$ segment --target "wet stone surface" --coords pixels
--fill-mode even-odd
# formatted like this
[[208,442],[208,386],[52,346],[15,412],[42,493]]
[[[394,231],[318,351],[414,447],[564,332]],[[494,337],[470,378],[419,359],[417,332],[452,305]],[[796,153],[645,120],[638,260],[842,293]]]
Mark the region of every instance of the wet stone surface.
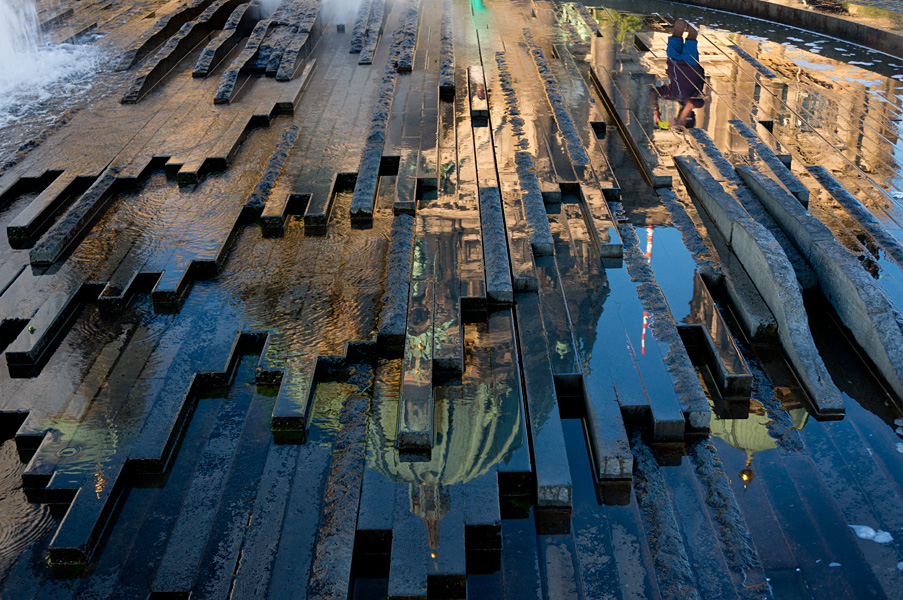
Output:
[[[316,0],[76,3],[68,11],[39,0],[36,14],[53,40],[95,30],[80,41],[110,55],[76,94],[64,87],[0,123],[5,165],[0,173],[0,451],[0,598],[23,599],[568,598],[897,598],[903,582],[903,400],[898,379],[903,298],[903,65],[896,59],[797,29],[653,0],[607,0],[604,5],[522,0],[330,3]],[[668,81],[667,44],[675,18],[694,23],[706,79],[690,128],[677,125],[677,102],[661,99],[656,120],[649,90]],[[17,64],[0,37],[0,72]]]

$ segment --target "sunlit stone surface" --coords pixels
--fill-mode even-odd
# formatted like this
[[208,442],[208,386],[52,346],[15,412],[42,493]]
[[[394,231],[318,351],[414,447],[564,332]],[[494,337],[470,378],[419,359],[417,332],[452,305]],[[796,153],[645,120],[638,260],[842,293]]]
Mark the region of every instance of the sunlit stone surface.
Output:
[[[653,0],[608,0],[602,5],[528,0],[256,0],[0,2],[0,301],[0,599],[186,598],[438,598],[898,598],[903,585],[899,548],[903,535],[903,211],[903,59],[852,43],[894,44],[894,2],[877,3],[891,13],[823,4],[819,12],[787,1],[789,26]],[[676,100],[660,100],[657,114],[649,91],[668,83],[667,41],[678,17],[696,25],[703,85],[692,92],[695,123]],[[833,28],[833,39],[805,30]]]

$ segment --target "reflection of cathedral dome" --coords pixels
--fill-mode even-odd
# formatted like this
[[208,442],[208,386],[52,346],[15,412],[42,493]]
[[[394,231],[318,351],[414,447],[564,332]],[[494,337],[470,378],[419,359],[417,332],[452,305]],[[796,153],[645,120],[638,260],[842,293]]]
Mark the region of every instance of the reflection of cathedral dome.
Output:
[[756,452],[777,448],[777,442],[769,434],[766,425],[772,421],[766,414],[756,414],[751,411],[747,419],[720,419],[713,412],[710,426],[712,435],[716,436],[735,448],[746,451],[749,457]]
[[[521,420],[516,399],[510,390],[493,390],[487,382],[465,389],[466,397],[450,398],[441,387],[436,389],[435,441],[429,461],[413,462],[402,461],[394,444],[394,430],[397,420],[396,403],[380,402],[374,403],[374,413],[368,433],[368,466],[382,473],[389,479],[417,484],[448,485],[466,482],[487,472],[492,465],[503,462],[524,443],[525,432],[521,430]],[[448,387],[448,391],[458,391],[458,387]]]
[[[367,465],[393,481],[409,483],[410,511],[423,519],[426,525],[431,558],[438,566],[439,522],[449,510],[449,495],[445,487],[464,483],[488,472],[493,465],[507,461],[525,442],[518,396],[510,388],[493,390],[491,383],[482,382],[462,388],[458,386],[439,387],[435,389],[435,439],[429,461],[402,461],[394,444],[397,415],[397,402],[376,401],[371,405],[373,411],[368,433],[368,450]],[[399,382],[397,374],[395,381],[388,384],[396,389]]]
[[[777,442],[769,433],[767,427],[771,420],[760,405],[757,410],[752,406],[747,419],[721,419],[712,411],[710,428],[712,435],[721,439],[734,448],[745,451],[747,455],[746,466],[740,473],[740,477],[746,484],[755,477],[751,467],[753,456],[756,452],[777,448]],[[788,411],[795,429],[801,430],[808,421],[808,412],[803,408],[796,408]]]

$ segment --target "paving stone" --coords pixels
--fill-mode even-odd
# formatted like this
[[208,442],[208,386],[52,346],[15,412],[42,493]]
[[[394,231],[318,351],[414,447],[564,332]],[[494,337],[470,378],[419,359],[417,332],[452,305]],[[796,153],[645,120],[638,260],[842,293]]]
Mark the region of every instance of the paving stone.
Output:
[[394,523],[388,597],[401,599],[433,597],[438,598],[463,598],[466,582],[466,563],[464,541],[464,491],[462,485],[450,486],[444,489],[435,484],[419,486],[403,483],[396,485]]
[[510,424],[510,434],[499,432],[495,442],[502,459],[498,464],[498,484],[500,492],[507,495],[532,494],[533,486],[533,462],[530,454],[525,404],[521,382],[521,373],[515,337],[515,327],[510,308],[492,311],[488,318],[488,329],[493,393],[499,404],[500,417]]
[[373,370],[366,365],[350,377],[355,380],[358,390],[345,400],[340,421],[343,425],[334,445],[334,456],[324,492],[322,515],[308,589],[312,598],[335,598],[349,595],[350,588],[353,549],[356,530],[355,522],[361,498],[366,459],[365,453],[369,399],[365,394],[373,380]]
[[240,0],[216,0],[206,8],[202,14],[190,22],[183,25],[175,35],[171,36],[152,58],[145,62],[136,73],[131,85],[120,101],[124,104],[134,104],[162,81],[184,57],[199,44],[207,41],[213,31],[222,29],[231,14],[240,5]]
[[724,178],[725,183],[751,217],[766,228],[780,245],[790,262],[803,289],[811,289],[818,285],[818,278],[808,261],[770,213],[766,210],[749,190],[732,166],[714,145],[704,132],[694,129],[691,134],[714,165],[719,175]]
[[500,177],[502,185],[502,201],[508,239],[509,256],[511,260],[512,284],[516,291],[536,291],[538,288],[536,268],[534,264],[534,253],[525,219],[516,177],[509,173],[501,173]]
[[[847,521],[893,530],[899,519],[893,410],[846,383],[841,388],[865,408],[837,424],[799,420],[805,395],[764,330],[778,328],[736,254],[755,245],[770,258],[782,250],[740,232],[745,204],[730,216],[726,237],[689,238],[712,221],[678,189],[646,194],[641,175],[660,186],[674,173],[660,134],[645,136],[649,116],[629,104],[660,73],[666,18],[653,15],[613,53],[608,90],[627,137],[649,154],[638,169],[628,146],[611,131],[601,140],[599,101],[569,49],[597,60],[616,45],[614,29],[597,36],[585,6],[528,2],[484,7],[438,2],[363,4],[357,41],[372,57],[349,56],[343,30],[325,30],[318,1],[289,0],[280,6],[234,81],[232,104],[209,105],[226,64],[207,81],[191,75],[200,44],[133,107],[93,95],[91,109],[60,116],[58,132],[27,145],[0,179],[5,224],[63,174],[115,174],[109,195],[48,261],[33,268],[26,253],[0,244],[0,343],[10,356],[34,354],[44,366],[32,380],[0,374],[2,423],[29,464],[22,474],[30,500],[72,507],[52,544],[54,522],[27,549],[12,556],[3,590],[15,598],[176,597],[294,598],[300,595],[407,597],[713,597],[806,591],[816,597],[893,595],[896,563],[891,546],[854,538]],[[691,262],[660,270],[661,252],[682,252],[674,227],[708,285],[722,286],[744,326],[753,333],[755,396],[772,421],[766,431],[782,451],[756,453],[755,461],[721,441],[686,443],[708,433],[710,408],[668,305],[690,286]],[[93,1],[77,5],[54,37],[97,25],[106,45],[152,54],[167,42],[173,51],[201,24],[178,28],[217,6],[250,35],[258,4],[227,12],[223,2],[144,2],[127,9]],[[428,406],[437,450],[427,463],[395,448],[411,283],[431,283]],[[715,32],[704,29],[701,45],[714,94],[708,108],[739,109],[760,77]],[[892,260],[878,264],[880,246],[847,216],[819,205],[813,192],[813,211],[860,255],[882,292],[895,289]],[[657,450],[686,450],[693,463],[661,469],[648,452],[626,453],[624,420]],[[358,360],[378,362],[373,405],[344,386],[342,371]],[[486,122],[471,119],[467,68],[480,64],[490,100]],[[293,151],[282,154],[276,171],[266,167],[282,132],[267,129],[287,116],[298,129]],[[872,386],[851,361],[833,363],[824,357],[837,381]],[[218,411],[231,400],[211,386],[227,386],[249,404],[244,418]],[[654,227],[659,259],[650,261],[635,237],[638,226]],[[886,103],[849,128],[882,127],[896,109]],[[797,252],[840,269],[849,259],[839,250]],[[412,194],[415,215],[393,215],[395,189]],[[862,150],[883,157],[872,177],[888,164],[878,135],[865,137]],[[737,69],[736,101],[719,92],[728,69]],[[405,150],[419,154],[406,183],[397,171]],[[853,83],[836,82],[821,98],[852,97]],[[93,295],[71,311],[64,301],[85,284]],[[839,176],[869,207],[879,197]],[[87,570],[75,580],[56,580],[45,561],[47,546],[57,576]],[[895,207],[875,220],[895,235]],[[758,120],[774,119],[766,102],[752,100]],[[26,330],[29,318],[48,333],[46,344]],[[473,430],[465,452],[459,420],[464,415]],[[780,261],[746,264],[756,278]],[[875,317],[882,328],[899,327],[890,313]],[[667,138],[687,149],[694,133]],[[501,271],[511,283],[498,303]],[[220,49],[232,62],[242,48]],[[640,484],[624,496],[635,470]],[[215,457],[230,466],[210,470]],[[212,448],[227,437],[232,449]],[[244,375],[231,386],[237,363]]]
[[499,493],[498,470],[494,467],[483,474],[464,484],[465,516],[465,545],[468,550],[495,550],[500,551],[502,547],[501,530],[501,517],[499,505]]
[[449,1],[443,4],[443,12],[441,30],[441,55],[439,92],[442,97],[447,98],[455,95],[455,78],[454,73],[455,69],[454,58],[454,41],[453,28],[454,26],[452,5]]
[[903,334],[895,319],[886,317],[893,314],[893,309],[887,297],[861,267],[836,241],[830,230],[801,207],[776,182],[765,177],[755,169],[741,166],[736,171],[779,223],[810,263],[818,275],[820,287],[842,321],[869,355],[878,369],[897,394],[903,393],[903,365],[897,361],[898,349],[903,343]]
[[225,484],[231,471],[246,423],[246,418],[253,396],[245,392],[226,403],[218,421],[212,432],[190,484],[190,489],[168,542],[168,546],[157,572],[153,588],[153,594],[188,593],[192,590],[196,575],[203,559],[204,548],[215,522]]
[[69,296],[61,294],[52,296],[30,317],[28,326],[6,349],[7,364],[11,367],[23,367],[36,365],[47,348],[60,333],[66,321],[70,320],[83,303],[96,298],[102,288],[98,285],[81,285],[75,293]]
[[433,345],[433,366],[437,372],[457,374],[464,371],[464,348],[462,332],[462,321],[460,313],[460,289],[457,262],[457,244],[454,236],[453,222],[443,218],[438,224],[437,254],[435,264],[435,285],[436,292],[434,308]]
[[844,209],[848,211],[852,216],[882,247],[893,260],[899,264],[903,264],[903,247],[900,243],[868,209],[848,190],[823,167],[817,165],[806,168]]
[[434,443],[433,365],[432,352],[433,348],[435,287],[434,279],[413,279],[411,285],[404,355],[402,366],[403,374],[398,422],[397,445],[399,449],[407,451],[428,452]]
[[[247,539],[245,527],[252,519],[253,511],[259,501],[263,501],[259,488],[269,448],[265,441],[270,441],[269,421],[270,403],[265,397],[255,394],[245,418],[246,422],[232,461],[229,476],[224,485],[194,580],[193,593],[210,597],[228,595],[234,588],[237,573],[242,560],[249,557],[245,546]],[[237,376],[236,381],[249,381],[253,374],[254,356],[243,357],[243,363]],[[253,386],[248,391],[256,391]]]
[[515,298],[518,334],[519,354],[524,376],[526,398],[529,414],[536,481],[538,508],[569,508],[571,504],[571,483],[557,402],[546,334],[543,327],[539,303],[536,295],[518,293]]
[[416,211],[417,205],[417,198],[416,194],[417,184],[417,168],[419,156],[419,150],[410,149],[402,153],[399,165],[399,169],[395,189],[395,197],[393,207],[395,214],[403,213],[412,214]]
[[251,68],[263,40],[277,25],[270,19],[263,19],[256,24],[243,50],[222,75],[219,86],[214,97],[214,104],[228,104],[234,101],[250,75]]
[[[304,61],[308,58],[319,39],[322,27],[322,19],[320,13],[323,4],[319,0],[315,0],[306,4],[298,14],[292,29],[297,29],[284,51],[275,74],[277,81],[289,81],[294,78]],[[273,70],[274,58],[271,58],[266,74],[270,77]]]
[[[148,392],[155,396],[130,452],[130,461],[134,463],[137,470],[151,473],[163,471],[170,460],[185,421],[191,413],[197,390],[195,381],[206,377],[190,371],[190,363],[186,364],[183,359],[172,363],[175,368],[164,368],[162,375],[157,373]],[[217,359],[226,366],[231,361],[238,341],[234,328],[224,324],[205,334],[204,350],[212,367],[216,369]],[[169,349],[169,356],[174,358],[180,350],[187,353],[190,349],[182,348],[180,341],[174,349]],[[225,376],[221,374],[220,381]]]
[[373,58],[376,51],[377,45],[383,32],[382,24],[384,16],[385,4],[385,0],[372,0],[370,3],[370,11],[369,20],[366,27],[366,34],[363,41],[361,49],[361,56],[358,63],[363,65],[372,64]]
[[319,519],[319,500],[322,496],[326,477],[331,463],[331,453],[328,447],[315,444],[304,444],[300,449],[293,482],[281,531],[276,559],[273,569],[267,597],[277,600],[296,598],[299,583],[308,579],[314,555],[314,550]]
[[243,545],[242,558],[235,579],[231,596],[237,600],[248,598],[258,598],[266,594],[276,556],[284,518],[297,462],[299,458],[299,446],[274,444],[269,447],[269,451],[249,522],[257,524],[248,531],[248,536]]
[[48,552],[48,560],[55,569],[62,573],[74,572],[83,569],[91,558],[102,533],[115,509],[124,488],[124,479],[122,475],[123,463],[105,464],[96,475],[107,483],[98,490],[93,490],[83,487],[77,492],[64,519],[51,542]]
[[658,154],[648,138],[642,130],[634,131],[639,121],[629,108],[629,102],[625,99],[613,74],[605,66],[597,65],[590,70],[590,82],[592,87],[601,99],[613,121],[631,151],[638,159],[644,176],[647,182],[654,187],[671,187],[671,176],[663,172],[662,166],[664,162]]
[[363,0],[359,6],[355,24],[352,31],[350,53],[360,53],[363,47],[370,19],[371,5],[371,0]]
[[130,45],[121,57],[118,69],[124,71],[129,69],[147,56],[172,36],[177,33],[182,26],[198,17],[212,4],[214,0],[195,0],[188,4],[180,6],[170,13],[163,16],[142,36]]
[[386,280],[386,291],[378,336],[379,340],[394,347],[402,347],[406,330],[411,276],[413,261],[414,218],[405,214],[394,217]]
[[413,70],[414,54],[414,50],[417,38],[417,29],[419,21],[420,0],[408,0],[408,5],[404,17],[404,21],[400,51],[396,61],[396,69],[400,72],[409,72]]

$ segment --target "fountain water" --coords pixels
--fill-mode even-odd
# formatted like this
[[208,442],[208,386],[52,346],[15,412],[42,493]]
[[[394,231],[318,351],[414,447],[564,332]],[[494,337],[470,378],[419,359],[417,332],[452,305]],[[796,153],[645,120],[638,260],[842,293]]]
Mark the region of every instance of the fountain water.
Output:
[[20,2],[13,0],[0,0],[0,94],[6,92],[25,76],[29,69],[32,58],[37,52],[41,36],[36,7],[33,3],[27,0]]
[[55,95],[70,96],[83,88],[84,81],[96,72],[98,61],[98,51],[90,44],[51,44],[42,33],[34,0],[0,0],[0,128],[26,114],[33,114],[37,105]]

